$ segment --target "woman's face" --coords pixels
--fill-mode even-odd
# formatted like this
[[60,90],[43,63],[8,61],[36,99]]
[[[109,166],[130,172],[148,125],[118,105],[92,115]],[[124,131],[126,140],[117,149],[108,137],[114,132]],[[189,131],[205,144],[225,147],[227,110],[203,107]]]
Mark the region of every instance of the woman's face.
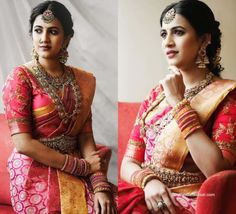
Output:
[[56,18],[49,23],[45,23],[42,19],[42,15],[40,15],[36,17],[36,18],[33,25],[33,31],[32,35],[34,48],[39,55],[39,57],[47,59],[55,59],[57,58],[61,48],[62,48],[64,41],[64,31],[62,26],[59,20]]
[[169,66],[170,65],[178,67],[180,69],[186,69],[196,67],[195,63],[198,51],[201,45],[202,41],[197,35],[194,29],[187,20],[182,15],[176,14],[174,19],[170,23],[166,24],[163,21],[162,28],[160,33],[162,40],[162,47],[165,55],[166,55]]

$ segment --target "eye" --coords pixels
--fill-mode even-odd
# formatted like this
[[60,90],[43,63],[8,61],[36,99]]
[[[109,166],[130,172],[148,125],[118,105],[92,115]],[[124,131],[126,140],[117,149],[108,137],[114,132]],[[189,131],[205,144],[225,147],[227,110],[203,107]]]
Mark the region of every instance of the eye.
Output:
[[35,32],[39,34],[43,31],[39,28],[35,28],[37,29],[34,29],[34,33]]
[[161,38],[164,38],[162,39],[166,38],[167,34],[165,31],[161,31],[160,34]]
[[175,34],[179,36],[185,35],[184,34],[185,32],[183,30],[176,29],[174,30],[174,34]]
[[58,35],[59,34],[58,30],[52,29],[51,28],[50,33],[53,35]]

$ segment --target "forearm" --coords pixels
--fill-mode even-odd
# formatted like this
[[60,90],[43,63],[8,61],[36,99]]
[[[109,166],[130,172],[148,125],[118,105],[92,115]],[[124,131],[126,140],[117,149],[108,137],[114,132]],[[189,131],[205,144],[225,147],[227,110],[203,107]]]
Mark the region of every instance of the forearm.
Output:
[[225,159],[224,158],[221,151],[217,145],[209,138],[203,130],[204,129],[199,129],[187,137],[186,140],[190,153],[194,161],[198,167],[203,173],[206,177],[208,177],[217,172],[230,168],[230,166],[229,162]]
[[136,171],[141,169],[140,165],[139,165],[136,163],[132,161],[131,160],[131,159],[124,157],[123,161],[122,162],[120,172],[121,178],[125,181],[129,183],[131,183],[131,178],[133,173]]
[[37,140],[32,138],[29,134],[17,134],[12,137],[14,143],[17,151],[20,153],[30,157],[35,160],[43,164],[54,168],[61,169],[65,161],[65,156],[62,154],[46,146]]
[[92,133],[89,133],[85,134],[81,134],[79,137],[79,144],[80,150],[82,157],[86,158],[87,157],[91,154],[91,152],[97,151],[96,150],[96,145],[94,140],[93,135]]

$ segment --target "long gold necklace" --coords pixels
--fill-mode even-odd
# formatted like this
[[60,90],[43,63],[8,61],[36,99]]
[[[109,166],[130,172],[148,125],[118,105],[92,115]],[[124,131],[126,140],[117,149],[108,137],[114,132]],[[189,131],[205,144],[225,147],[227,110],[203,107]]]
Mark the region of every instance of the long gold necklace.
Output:
[[[64,71],[63,78],[60,79],[62,80],[57,80],[60,78],[54,78],[48,74],[38,61],[34,67],[33,65],[34,74],[44,91],[47,93],[54,103],[56,108],[58,112],[58,114],[63,123],[67,124],[71,119],[74,120],[79,113],[79,109],[81,105],[82,98],[79,87],[77,83],[73,72],[70,68],[66,66],[64,67]],[[61,98],[58,93],[58,89],[61,89],[66,86],[71,86],[72,88],[75,100],[75,105],[73,110],[72,113],[68,113],[65,108],[65,106]]]

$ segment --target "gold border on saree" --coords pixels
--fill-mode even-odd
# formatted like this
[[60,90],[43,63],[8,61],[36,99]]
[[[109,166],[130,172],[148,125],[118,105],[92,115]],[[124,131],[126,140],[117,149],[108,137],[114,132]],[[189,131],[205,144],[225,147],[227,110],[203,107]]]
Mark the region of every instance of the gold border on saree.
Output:
[[169,188],[174,187],[185,185],[200,183],[201,183],[206,179],[204,175],[200,172],[192,173],[194,172],[188,172],[184,171],[180,172],[176,170],[165,168],[161,168],[153,164],[143,163],[141,165],[142,168],[148,168],[152,169],[157,176],[159,180],[169,187]]

